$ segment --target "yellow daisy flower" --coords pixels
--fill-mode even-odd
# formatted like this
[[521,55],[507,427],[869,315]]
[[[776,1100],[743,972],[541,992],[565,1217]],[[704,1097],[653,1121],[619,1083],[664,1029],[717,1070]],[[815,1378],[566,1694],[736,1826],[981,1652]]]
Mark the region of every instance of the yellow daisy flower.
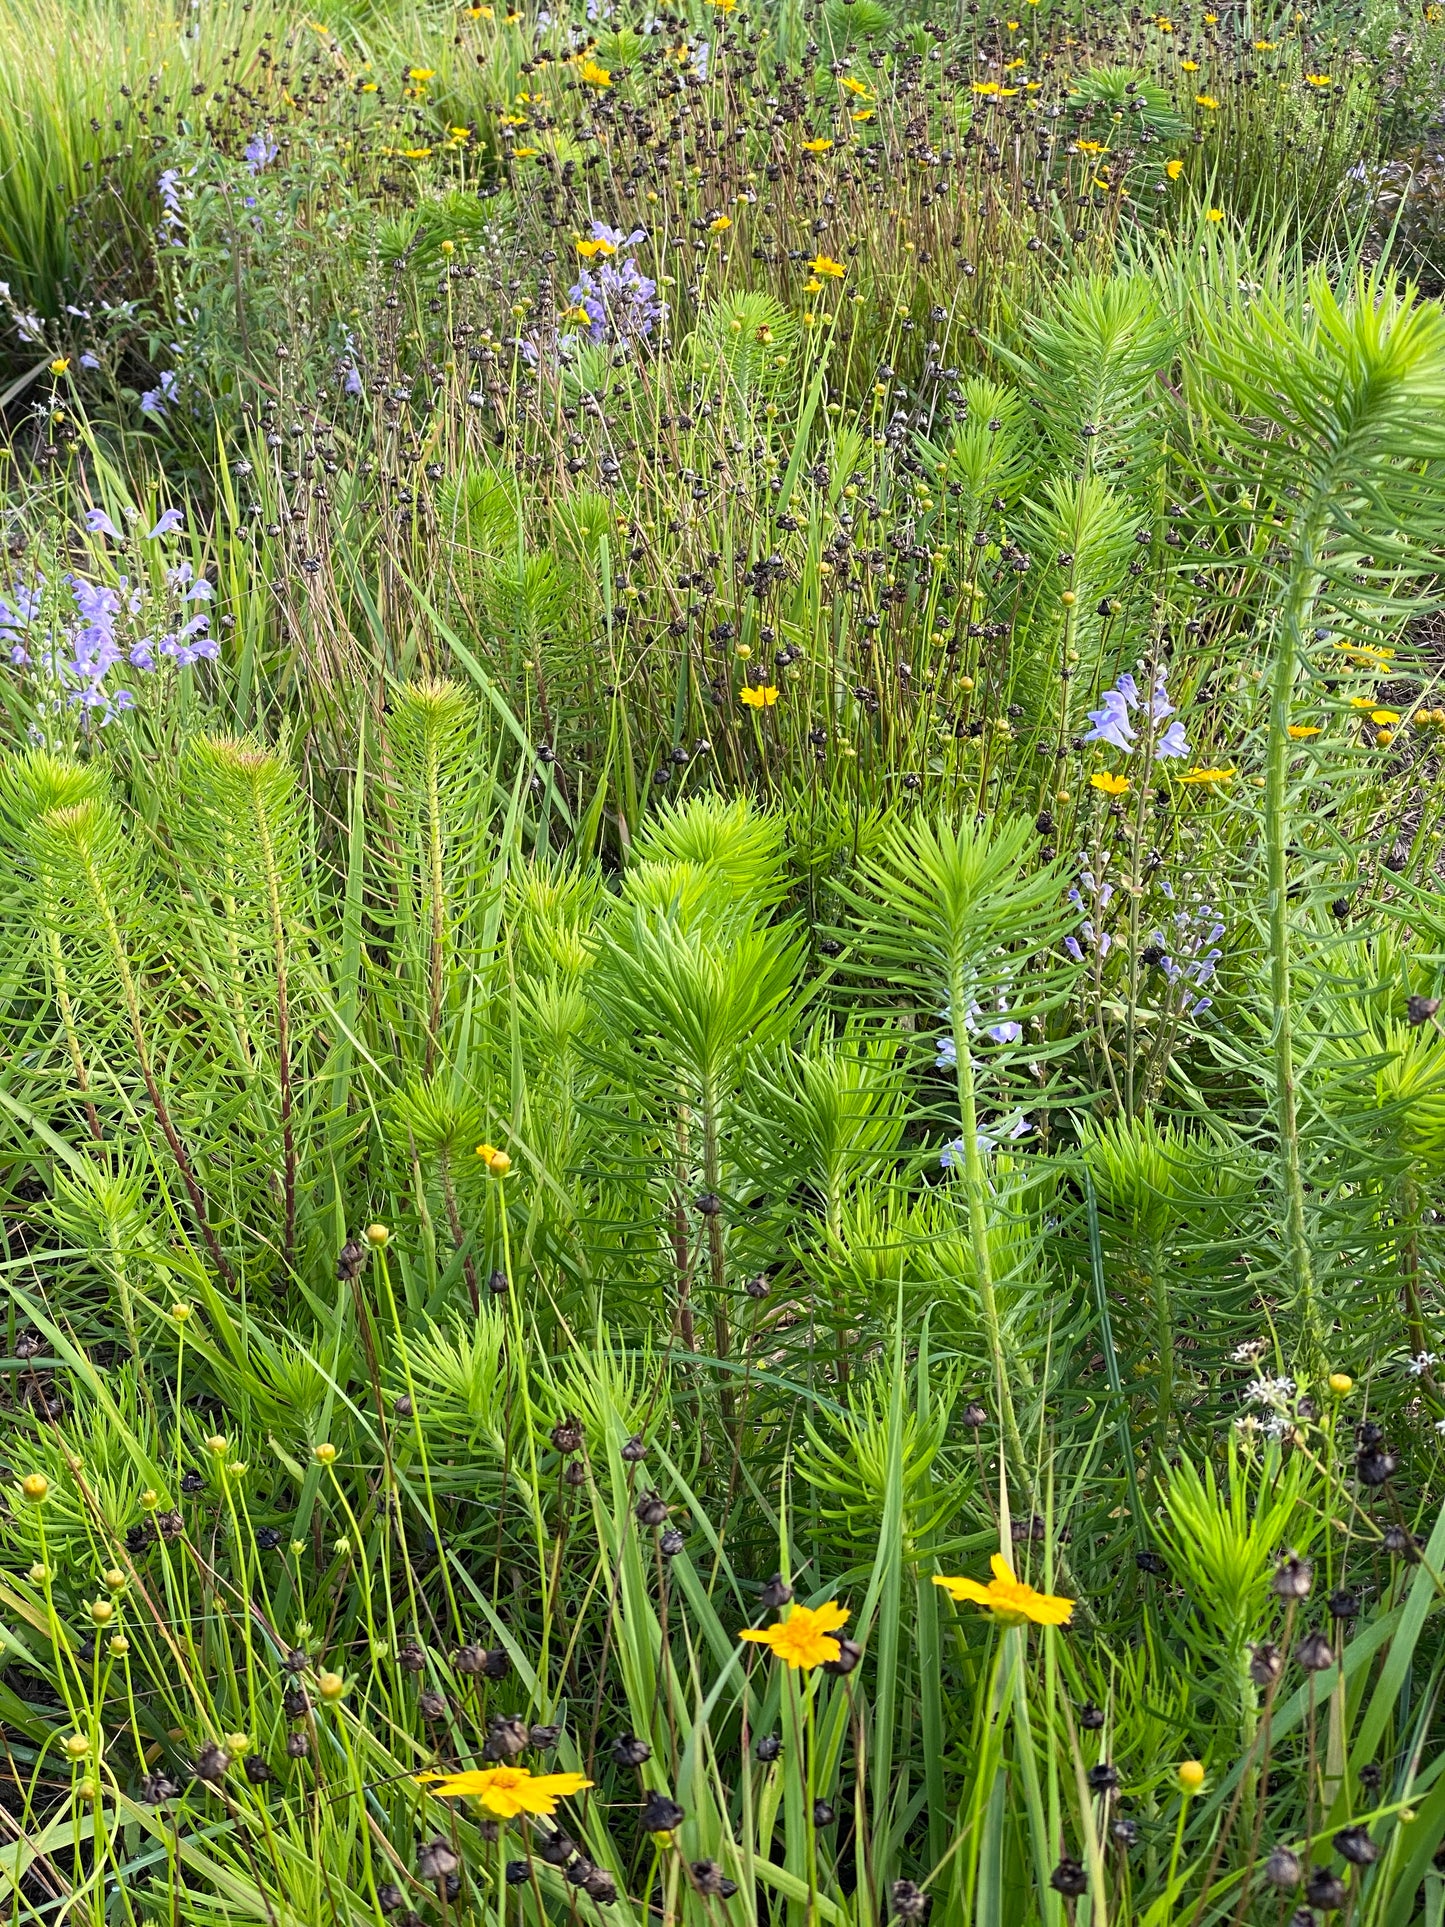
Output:
[[1076,1602],[1068,1598],[1041,1593],[1026,1583],[1019,1581],[1001,1554],[994,1554],[989,1562],[993,1576],[987,1585],[966,1577],[934,1576],[933,1583],[947,1591],[954,1601],[976,1603],[987,1608],[1003,1624],[1032,1623],[1049,1626],[1065,1625],[1070,1621]]
[[585,1790],[595,1784],[579,1773],[569,1772],[535,1775],[526,1769],[510,1764],[449,1774],[428,1773],[417,1777],[441,1797],[476,1797],[488,1812],[500,1818],[512,1818],[524,1813],[551,1817],[555,1812],[558,1799]]
[[831,1636],[848,1621],[851,1613],[836,1602],[827,1602],[816,1609],[793,1605],[788,1618],[766,1628],[744,1630],[739,1636],[742,1640],[766,1645],[793,1670],[811,1670],[819,1665],[840,1658],[839,1640]]

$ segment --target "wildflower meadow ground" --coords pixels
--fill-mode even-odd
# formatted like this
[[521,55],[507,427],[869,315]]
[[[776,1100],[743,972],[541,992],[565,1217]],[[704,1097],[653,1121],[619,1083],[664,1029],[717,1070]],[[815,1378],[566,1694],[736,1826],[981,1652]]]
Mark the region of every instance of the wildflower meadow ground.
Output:
[[1438,1927],[1445,1914],[1445,625],[1445,15],[1419,0],[1141,10],[1114,0],[689,0],[685,6],[341,0],[0,0],[0,1918],[16,1927],[884,1927]]

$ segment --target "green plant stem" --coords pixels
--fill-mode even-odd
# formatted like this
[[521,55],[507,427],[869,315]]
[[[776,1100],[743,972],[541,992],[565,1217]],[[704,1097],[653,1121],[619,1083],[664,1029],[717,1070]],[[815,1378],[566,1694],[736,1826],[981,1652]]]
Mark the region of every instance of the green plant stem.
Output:
[[282,1258],[288,1269],[292,1262],[295,1234],[297,1162],[294,1135],[287,932],[274,837],[264,798],[255,784],[251,791],[253,819],[264,871],[276,983],[276,1041],[283,1156],[283,1184],[284,1206]]
[[950,1003],[955,1049],[958,1098],[962,1128],[964,1189],[975,1275],[994,1372],[996,1402],[1003,1429],[1005,1450],[1032,1506],[1032,1482],[1027,1475],[1027,1459],[1008,1378],[1007,1361],[991,1265],[987,1179],[979,1149],[976,1095],[970,1035],[963,1017],[966,993],[962,985],[954,986]]
[[1165,1268],[1163,1237],[1157,1234],[1150,1243],[1150,1282],[1156,1316],[1156,1341],[1159,1350],[1158,1393],[1156,1401],[1154,1467],[1156,1477],[1168,1447],[1169,1433],[1173,1418],[1175,1382],[1173,1301]]
[[[714,1213],[707,1218],[714,1340],[719,1361],[726,1361],[730,1355],[730,1324],[727,1305],[725,1249],[720,1214]],[[704,1095],[702,1120],[705,1189],[717,1197],[721,1180],[721,1161],[717,1106],[713,1092],[709,1089]],[[725,1425],[731,1436],[735,1428],[734,1397],[725,1377],[719,1389],[719,1401]]]
[[94,861],[88,858],[83,859],[83,872],[102,925],[120,983],[133,1043],[152,1108],[186,1187],[200,1231],[220,1275],[233,1290],[238,1287],[235,1275],[210,1224],[204,1196],[173,1123],[155,1076],[141,1016],[139,996],[129,958],[110,895]]
[[1294,1044],[1288,892],[1290,723],[1294,686],[1305,626],[1316,591],[1318,573],[1314,557],[1314,525],[1319,509],[1305,521],[1298,541],[1290,587],[1282,612],[1273,670],[1264,811],[1267,882],[1267,907],[1273,1012],[1273,1046],[1276,1126],[1279,1136],[1286,1246],[1295,1312],[1313,1371],[1317,1370],[1325,1355],[1315,1298],[1312,1262],[1305,1211]]

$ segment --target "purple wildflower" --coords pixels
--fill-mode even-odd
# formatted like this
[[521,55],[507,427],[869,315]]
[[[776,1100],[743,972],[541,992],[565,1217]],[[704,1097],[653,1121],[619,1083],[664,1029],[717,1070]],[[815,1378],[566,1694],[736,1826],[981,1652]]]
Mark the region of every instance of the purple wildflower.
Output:
[[264,131],[253,135],[243,151],[249,172],[254,175],[260,172],[271,163],[279,152],[279,146],[268,138]]
[[[586,321],[588,339],[595,344],[614,338],[624,342],[648,335],[667,312],[666,304],[657,299],[657,282],[643,275],[631,258],[619,262],[604,261],[594,269],[583,269],[569,292],[573,318]],[[639,229],[635,237],[620,237],[616,245],[627,245],[644,232]],[[609,238],[616,230],[607,230],[602,238]]]
[[85,525],[88,533],[98,533],[115,540],[122,539],[121,534],[104,509],[92,507],[85,512]]
[[[975,1136],[979,1156],[988,1156],[1002,1143],[1015,1141],[1030,1134],[1032,1129],[1026,1117],[1020,1113],[1011,1120],[1003,1120],[990,1127],[979,1127]],[[964,1139],[960,1136],[946,1145],[940,1155],[940,1164],[945,1169],[951,1169],[961,1163],[964,1150]]]
[[1084,742],[1104,742],[1127,753],[1134,747],[1134,737],[1129,717],[1126,697],[1116,689],[1104,694],[1099,710],[1088,712],[1089,720],[1094,726],[1083,738]]
[[148,533],[147,540],[153,540],[165,536],[183,527],[184,521],[184,511],[173,507],[163,512],[156,524]]

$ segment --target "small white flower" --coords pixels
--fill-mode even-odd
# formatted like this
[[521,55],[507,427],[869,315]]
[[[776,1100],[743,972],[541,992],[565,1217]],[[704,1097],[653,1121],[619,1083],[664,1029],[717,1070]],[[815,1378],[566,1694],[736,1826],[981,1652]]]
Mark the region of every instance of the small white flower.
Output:
[[1246,1385],[1242,1396],[1245,1403],[1262,1405],[1274,1408],[1282,1407],[1294,1394],[1296,1388],[1293,1380],[1287,1376],[1276,1379],[1262,1376]]
[[1438,1360],[1439,1355],[1432,1352],[1422,1351],[1411,1358],[1407,1363],[1407,1370],[1411,1376],[1418,1378],[1424,1375]]

